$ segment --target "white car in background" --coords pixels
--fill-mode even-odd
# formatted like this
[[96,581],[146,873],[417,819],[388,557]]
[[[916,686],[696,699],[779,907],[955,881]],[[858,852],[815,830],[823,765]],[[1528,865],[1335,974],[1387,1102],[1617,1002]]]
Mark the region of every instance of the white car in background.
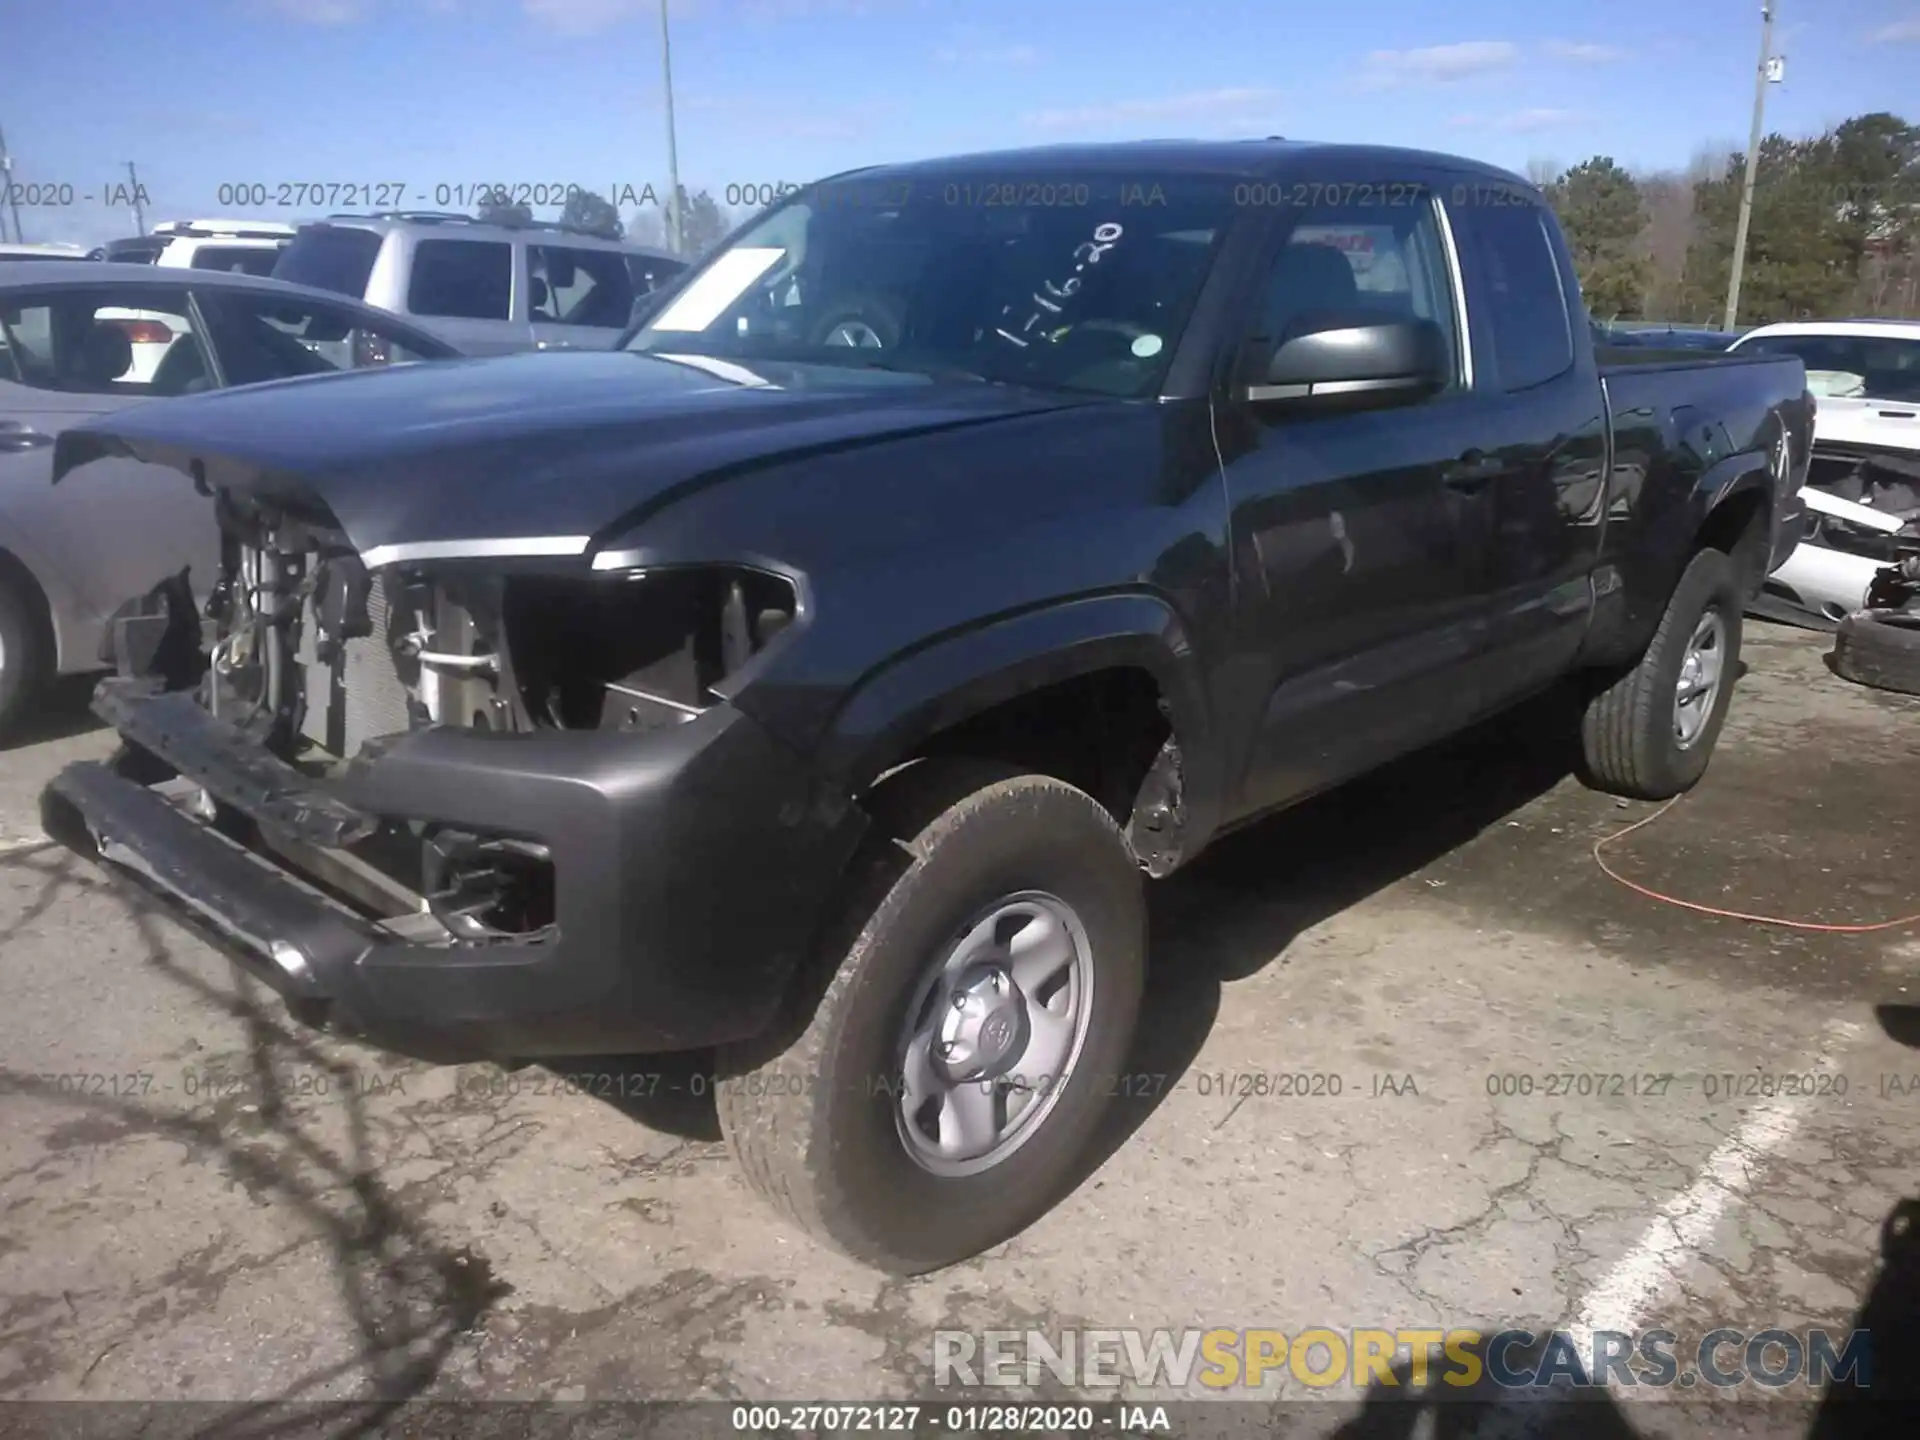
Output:
[[[243,273],[268,278],[280,254],[296,233],[295,227],[286,224],[225,219],[200,219],[156,224],[148,235],[113,241],[93,251],[88,258],[119,263],[149,263],[161,267]],[[176,337],[163,315],[119,311],[101,314],[126,329],[134,351],[133,367],[126,378],[134,382],[148,381]]]
[[1781,323],[1755,328],[1728,349],[1793,354],[1802,358],[1817,405],[1812,462],[1803,495],[1808,509],[1808,531],[1789,559],[1769,577],[1752,612],[1829,631],[1846,615],[1867,605],[1868,588],[1890,554],[1885,537],[1920,519],[1920,320],[1854,320]]

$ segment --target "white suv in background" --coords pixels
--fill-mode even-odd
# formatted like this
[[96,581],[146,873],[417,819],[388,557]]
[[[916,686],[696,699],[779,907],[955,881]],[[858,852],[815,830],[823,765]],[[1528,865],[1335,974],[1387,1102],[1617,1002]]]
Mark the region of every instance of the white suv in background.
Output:
[[164,266],[241,272],[262,276],[269,275],[279,254],[295,235],[295,227],[281,223],[212,219],[158,223],[147,235],[113,241],[93,251],[89,258],[119,263],[150,263]]
[[[201,219],[157,224],[148,235],[113,241],[93,251],[87,258],[115,263],[153,264],[162,267],[237,272],[269,277],[281,252],[297,232],[293,226],[271,222],[213,219]],[[133,339],[134,361],[125,379],[137,383],[147,382],[175,337],[164,316],[131,311],[101,315],[121,323]]]

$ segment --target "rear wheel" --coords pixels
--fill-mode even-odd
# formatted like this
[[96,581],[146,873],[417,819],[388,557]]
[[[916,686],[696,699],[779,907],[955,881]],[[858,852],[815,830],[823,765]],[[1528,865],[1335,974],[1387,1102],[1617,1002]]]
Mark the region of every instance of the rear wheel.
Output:
[[1704,773],[1723,724],[1739,662],[1742,604],[1738,574],[1732,559],[1722,551],[1705,548],[1694,555],[1679,580],[1654,635],[1638,663],[1589,700],[1581,729],[1587,775],[1600,789],[1642,799],[1666,799],[1690,789]]
[[865,1263],[896,1273],[916,1273],[954,1263],[1009,1238],[1043,1214],[1074,1181],[1132,1040],[1145,966],[1145,913],[1140,872],[1114,820],[1088,795],[1058,780],[961,762],[924,761],[903,774],[876,806],[876,832],[829,956],[834,969],[810,1018],[793,1022],[798,1036],[722,1054],[718,1109],[730,1145],[754,1187],[799,1225]]

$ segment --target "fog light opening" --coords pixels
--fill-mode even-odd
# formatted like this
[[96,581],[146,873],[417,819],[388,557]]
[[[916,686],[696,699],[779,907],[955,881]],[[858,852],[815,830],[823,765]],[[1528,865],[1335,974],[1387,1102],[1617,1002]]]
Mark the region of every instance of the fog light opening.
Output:
[[456,937],[473,940],[529,938],[549,929],[554,923],[554,880],[550,853],[545,845],[503,837],[484,837],[470,832],[442,829],[433,833],[422,846],[423,896],[432,914]]

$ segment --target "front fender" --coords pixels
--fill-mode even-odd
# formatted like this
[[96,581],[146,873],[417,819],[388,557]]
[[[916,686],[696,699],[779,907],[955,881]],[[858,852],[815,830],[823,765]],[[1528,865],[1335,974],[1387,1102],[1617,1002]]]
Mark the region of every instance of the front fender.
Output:
[[1209,716],[1199,665],[1180,615],[1160,596],[1136,591],[1085,597],[999,617],[921,644],[868,672],[833,716],[817,753],[819,767],[857,792],[939,731],[1019,695],[1104,669],[1136,666],[1153,676],[1169,709],[1169,720],[1181,746],[1190,828],[1204,834],[1217,815],[1219,790]]
[[66,581],[60,569],[48,562],[35,537],[16,523],[0,522],[0,563],[16,567],[16,572],[37,588],[46,608],[53,646],[52,660],[58,674],[86,669],[96,664],[94,637],[98,620]]

